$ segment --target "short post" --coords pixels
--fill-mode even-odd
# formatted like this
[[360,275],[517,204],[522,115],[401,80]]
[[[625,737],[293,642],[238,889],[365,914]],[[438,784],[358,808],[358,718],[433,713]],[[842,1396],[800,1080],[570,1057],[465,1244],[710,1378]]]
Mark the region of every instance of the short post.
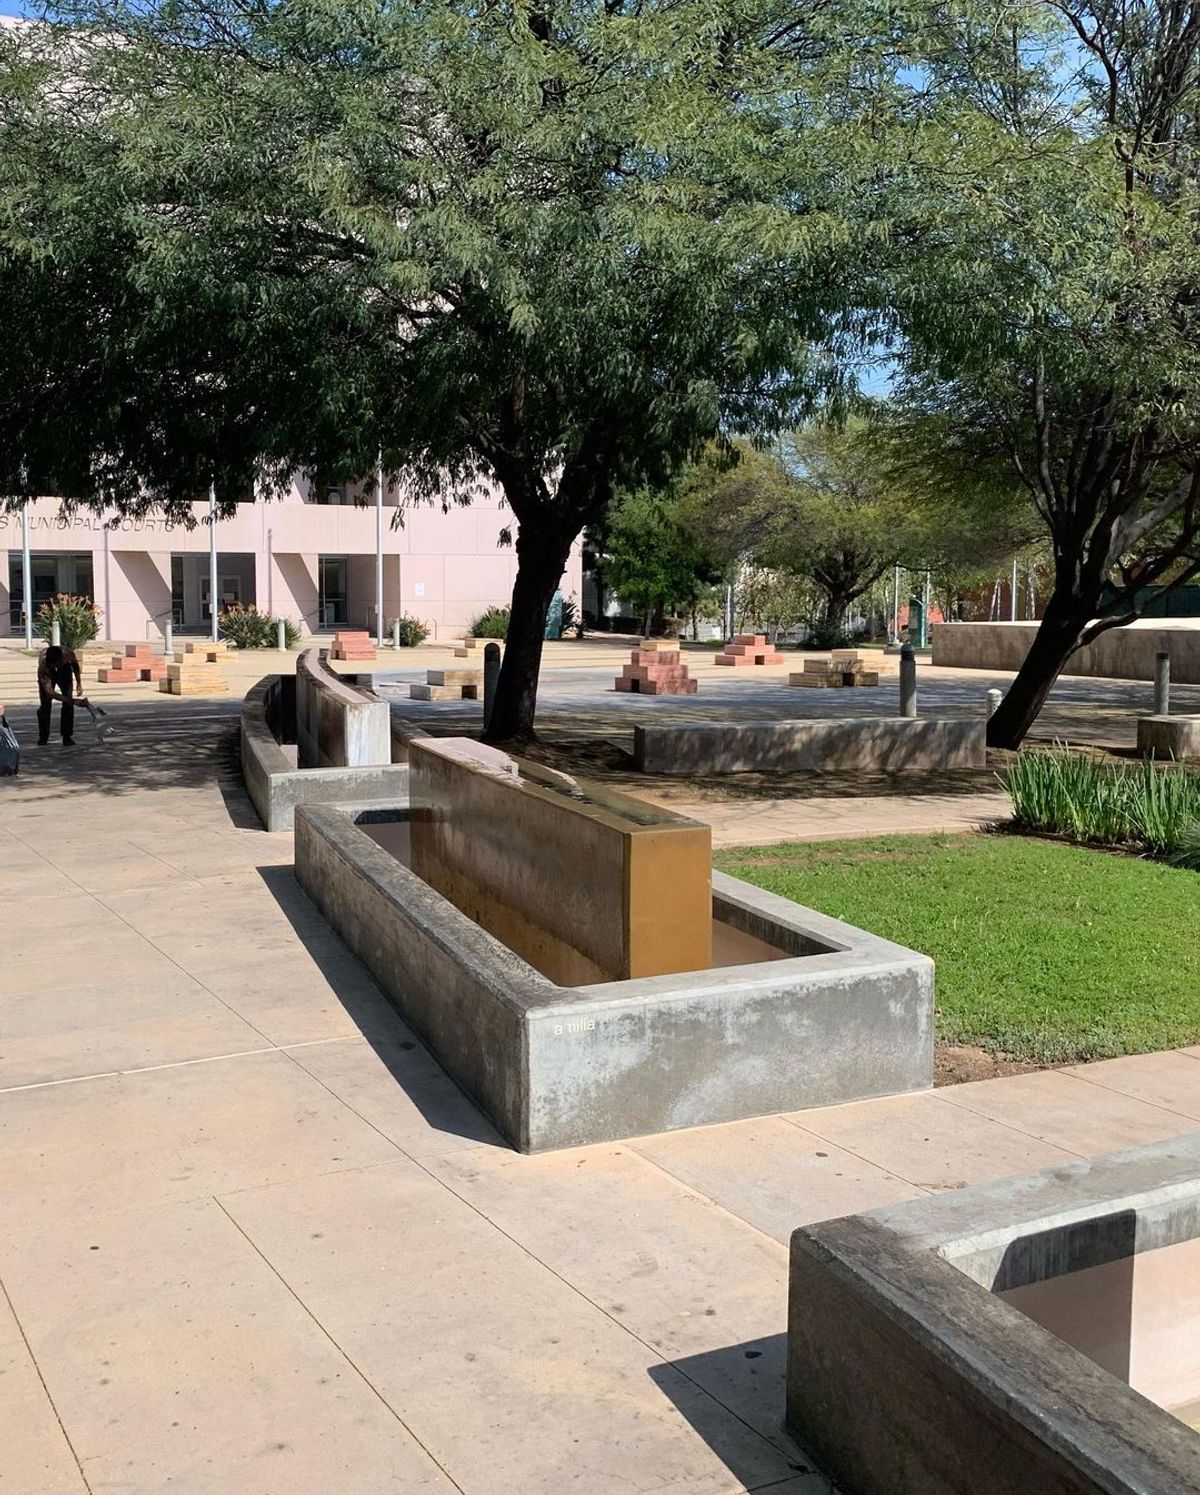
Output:
[[987,691],[987,717],[990,719],[998,709],[1002,700],[1002,691],[996,688],[992,688]]
[[169,656],[173,655],[173,621],[167,621],[164,628],[164,638],[163,649],[164,655]]
[[909,641],[901,647],[899,671],[900,701],[900,716],[906,718],[916,718],[917,712],[916,658],[914,647]]
[[392,620],[391,630],[392,636],[392,647],[398,650],[401,646],[400,640],[401,622],[400,618],[397,617]]
[[492,713],[501,666],[501,650],[499,644],[494,641],[487,644],[484,651],[484,705],[483,712],[484,730],[488,727]]
[[279,619],[276,624],[277,634],[277,648],[282,652],[286,652],[287,648],[286,621],[283,619]]
[[1158,651],[1156,654],[1154,692],[1154,715],[1168,715],[1170,710],[1170,655],[1168,651]]
[[54,619],[51,624],[51,631],[50,642],[52,646],[61,647],[61,626],[58,619]]

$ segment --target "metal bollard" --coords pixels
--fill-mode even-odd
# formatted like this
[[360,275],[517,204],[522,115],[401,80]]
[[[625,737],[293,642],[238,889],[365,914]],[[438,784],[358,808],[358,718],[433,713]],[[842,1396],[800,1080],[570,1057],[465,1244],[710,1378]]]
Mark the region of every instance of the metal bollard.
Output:
[[280,618],[277,622],[277,648],[282,652],[286,652],[287,648],[286,621]]
[[999,689],[993,688],[987,691],[987,709],[986,714],[989,719],[993,716],[1000,705],[1004,694]]
[[51,622],[51,631],[50,642],[51,646],[57,647],[61,647],[61,626],[59,621],[56,619]]
[[1155,715],[1168,715],[1170,710],[1170,655],[1168,651],[1160,651],[1156,653],[1153,710]]
[[484,651],[484,697],[483,718],[485,731],[489,725],[494,703],[501,666],[501,650],[499,644],[494,641],[487,644]]
[[173,654],[173,623],[169,621],[165,624],[164,631],[164,638],[163,649],[164,655],[169,656]]
[[392,620],[391,630],[392,634],[392,647],[397,650],[401,647],[400,640],[401,619],[398,617]]
[[916,657],[912,644],[906,642],[901,648],[899,672],[900,716],[906,718],[916,718],[917,712]]

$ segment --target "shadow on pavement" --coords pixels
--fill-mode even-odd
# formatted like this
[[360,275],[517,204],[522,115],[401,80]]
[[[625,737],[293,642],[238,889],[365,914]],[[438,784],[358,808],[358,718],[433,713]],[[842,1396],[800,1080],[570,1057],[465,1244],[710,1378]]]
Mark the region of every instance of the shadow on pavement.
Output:
[[[784,1481],[803,1475],[815,1476],[811,1491],[834,1491],[809,1457],[795,1444],[784,1428],[786,1334],[782,1333],[725,1347],[649,1367],[649,1377],[728,1467],[743,1489],[766,1491]],[[781,1298],[780,1316],[787,1311]]]
[[506,1149],[507,1145],[471,1098],[463,1092],[395,1010],[366,969],[344,945],[297,882],[291,866],[265,865],[255,868],[300,941],[345,1010],[387,1070],[432,1129]]

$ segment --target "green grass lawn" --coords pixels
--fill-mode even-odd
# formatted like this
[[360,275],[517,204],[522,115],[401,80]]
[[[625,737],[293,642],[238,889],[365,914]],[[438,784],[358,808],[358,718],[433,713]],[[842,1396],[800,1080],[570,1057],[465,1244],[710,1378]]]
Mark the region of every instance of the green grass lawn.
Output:
[[1021,836],[966,834],[782,845],[725,852],[715,859],[721,869],[840,919],[928,954],[935,960],[939,1038],[1043,1063],[1058,1063],[1173,1047],[1200,1041],[1200,874],[1182,868]]

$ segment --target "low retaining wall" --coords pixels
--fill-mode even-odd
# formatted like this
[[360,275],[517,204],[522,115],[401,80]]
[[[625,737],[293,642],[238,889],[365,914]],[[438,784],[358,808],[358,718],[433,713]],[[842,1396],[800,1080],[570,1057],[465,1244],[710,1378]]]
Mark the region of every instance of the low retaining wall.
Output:
[[296,674],[296,736],[300,768],[356,768],[388,764],[392,761],[390,707],[371,692],[343,680],[330,667],[317,648],[310,648],[298,656]]
[[408,771],[405,761],[355,768],[299,768],[281,744],[277,733],[286,740],[294,726],[285,693],[288,677],[268,676],[259,681],[244,697],[240,728],[240,760],[247,792],[267,831],[292,831],[297,804],[358,803],[381,800],[391,803],[407,795]]
[[[1182,1247],[1200,1235],[1200,1136],[1194,1135],[796,1230],[791,1240],[786,1423],[838,1484],[861,1495],[1183,1495],[1200,1491],[1196,1434],[1126,1383],[1141,1313],[1145,1370],[1158,1382],[1195,1368],[1194,1333],[1186,1318],[1195,1297],[1186,1265],[1170,1302],[1134,1290],[1138,1253]],[[1062,1334],[1052,1333],[1000,1294],[1024,1301],[1057,1282],[1075,1297],[1076,1319],[1061,1319]],[[1086,1355],[1067,1341],[1068,1332],[1078,1332],[1094,1352]]]
[[634,759],[642,772],[675,775],[831,769],[861,771],[924,771],[985,766],[986,758],[986,724],[980,719],[893,718],[634,726]]
[[[1200,620],[1193,626],[1167,627],[1145,621],[1110,630],[1070,657],[1063,674],[1137,680],[1154,680],[1156,654],[1163,650],[1170,652],[1172,681],[1183,684],[1200,684]],[[936,623],[932,625],[932,664],[941,666],[1016,672],[1022,665],[1039,627],[1036,623]]]
[[745,964],[568,988],[557,986],[472,921],[379,843],[403,840],[407,811],[349,813],[311,805],[296,812],[295,868],[301,885],[445,1067],[521,1152],[545,1150],[930,1087],[932,1059],[933,969],[930,959],[721,874],[713,874],[713,915],[735,941],[764,942],[773,949]]

